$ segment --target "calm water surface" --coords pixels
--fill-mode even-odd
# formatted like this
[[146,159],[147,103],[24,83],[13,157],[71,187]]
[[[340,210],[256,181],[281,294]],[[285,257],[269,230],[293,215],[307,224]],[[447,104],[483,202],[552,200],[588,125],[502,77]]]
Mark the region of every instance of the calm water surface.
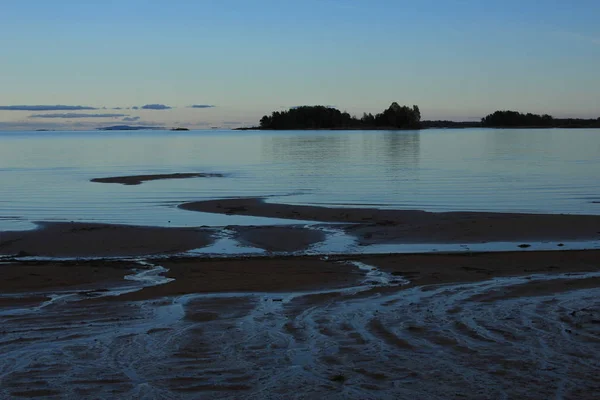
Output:
[[[122,132],[0,132],[0,230],[31,228],[31,221],[44,220],[89,221],[168,226],[190,226],[265,223],[259,218],[214,215],[177,210],[174,206],[180,202],[236,196],[270,196],[269,201],[290,203],[428,210],[432,211],[473,210],[557,213],[600,214],[600,130],[499,130],[468,129],[393,132],[389,131],[361,131],[241,132],[219,131],[175,132],[152,131]],[[138,186],[92,183],[88,180],[98,177],[175,172],[218,172],[226,174],[226,178],[204,178],[147,182]]]

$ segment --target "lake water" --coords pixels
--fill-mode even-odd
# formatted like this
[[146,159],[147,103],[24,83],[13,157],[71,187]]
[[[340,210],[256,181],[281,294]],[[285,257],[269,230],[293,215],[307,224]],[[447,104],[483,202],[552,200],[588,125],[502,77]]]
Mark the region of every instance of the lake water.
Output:
[[[536,130],[451,129],[415,131],[289,131],[285,132],[223,131],[167,132],[161,131],[111,132],[0,132],[0,230],[31,228],[31,221],[48,220],[105,222],[145,225],[176,226],[281,223],[260,218],[215,215],[178,210],[175,205],[186,201],[243,196],[270,196],[268,201],[288,203],[428,210],[433,211],[472,210],[552,213],[600,214],[600,130]],[[91,183],[90,178],[176,172],[216,172],[226,174],[225,178],[202,178],[146,182],[138,186]]]

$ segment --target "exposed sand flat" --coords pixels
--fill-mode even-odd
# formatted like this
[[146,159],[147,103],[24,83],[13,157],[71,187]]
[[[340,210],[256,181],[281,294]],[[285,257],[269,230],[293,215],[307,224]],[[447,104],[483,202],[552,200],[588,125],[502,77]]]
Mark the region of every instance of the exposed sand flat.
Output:
[[435,213],[411,210],[386,210],[359,208],[335,208],[265,203],[259,198],[240,198],[186,203],[178,206],[184,210],[218,213],[331,222],[352,223],[356,225],[346,227],[347,232],[356,236],[361,244],[404,243],[448,243],[506,241],[549,240],[596,240],[600,238],[600,215],[526,214],[475,212],[457,212]]
[[294,252],[307,250],[310,246],[323,241],[326,237],[325,232],[294,226],[289,227],[273,226],[253,226],[249,227],[237,227],[233,228],[237,233],[237,239],[241,244],[276,252]]
[[[241,398],[343,399],[554,398],[593,398],[600,388],[598,376],[600,343],[600,251],[406,255],[315,257],[267,257],[247,259],[185,259],[159,260],[175,281],[112,298],[73,296],[33,306],[35,296],[27,293],[53,272],[65,274],[65,285],[88,281],[64,272],[78,267],[75,263],[0,264],[0,268],[31,271],[17,285],[24,292],[19,304],[0,303],[1,397],[114,398],[236,399]],[[115,279],[128,266],[108,263],[101,287]],[[103,269],[102,261],[80,263],[85,270]],[[396,275],[406,273],[410,283]]]
[[591,272],[600,270],[600,250],[586,250],[584,251],[546,251],[524,252],[471,253],[435,254],[399,254],[371,256],[367,255],[356,258],[364,263],[375,266],[392,274],[405,277],[415,286],[447,283],[479,281],[496,277],[519,276],[525,275],[579,272]]
[[[0,255],[40,256],[47,257],[81,257],[138,256],[179,253],[204,247],[214,242],[215,231],[201,228],[167,228],[104,224],[47,222],[41,224],[38,230],[6,232],[0,232]],[[240,245],[245,245],[271,252],[292,252],[305,251],[313,245],[323,241],[326,236],[324,232],[299,226],[230,226],[228,230]]]
[[91,179],[91,182],[102,183],[116,183],[126,185],[138,185],[147,181],[159,180],[174,179],[180,179],[204,177],[223,177],[223,174],[213,173],[175,173],[171,174],[163,174],[145,175],[125,176],[117,177],[97,178]]
[[[118,299],[142,298],[147,299],[198,293],[274,292],[294,292],[306,290],[323,290],[352,286],[365,277],[366,271],[360,270],[352,263],[357,262],[368,265],[394,277],[406,278],[409,282],[405,287],[479,281],[493,278],[539,274],[592,272],[600,270],[600,250],[576,251],[429,254],[345,255],[323,257],[317,256],[267,256],[228,258],[177,257],[156,259],[150,263],[169,269],[163,274],[174,281],[163,285],[148,287],[136,293],[118,297]],[[89,287],[105,288],[119,282],[134,269],[139,269],[140,265],[133,261],[82,260],[78,261],[24,261],[13,260],[0,264],[3,278],[0,282],[0,293],[25,293],[63,289]]]
[[254,258],[222,259],[186,259],[160,260],[160,265],[170,270],[164,275],[174,281],[164,285],[148,287],[138,292],[119,297],[119,300],[153,299],[168,296],[203,293],[285,292],[341,288],[354,286],[365,277],[356,267],[331,261],[325,261],[315,257],[258,257]]
[[27,231],[1,232],[0,237],[0,255],[10,255],[56,257],[111,257],[177,253],[201,247],[212,243],[212,234],[208,231],[196,228],[169,228],[86,223],[73,223],[54,222],[50,223],[41,223],[39,229]]
[[[0,293],[45,292],[92,288],[103,288],[122,283],[125,276],[130,274],[132,269],[140,266],[132,262],[118,261],[95,260],[91,261],[15,261],[0,263]],[[8,303],[8,298],[3,300]]]

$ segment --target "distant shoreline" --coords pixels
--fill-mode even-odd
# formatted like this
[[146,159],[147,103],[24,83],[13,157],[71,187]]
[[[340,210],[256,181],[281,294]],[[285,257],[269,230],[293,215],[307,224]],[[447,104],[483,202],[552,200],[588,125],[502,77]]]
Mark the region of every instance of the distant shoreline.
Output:
[[418,130],[441,129],[470,129],[474,128],[485,129],[498,129],[507,130],[530,129],[595,129],[600,128],[600,123],[597,125],[575,125],[539,126],[485,126],[479,123],[465,122],[452,122],[445,124],[427,124],[430,122],[436,123],[437,121],[424,121],[422,126],[418,128],[407,129],[403,128],[385,127],[349,127],[304,129],[306,128],[280,129],[275,129],[256,127],[241,127],[232,129],[235,131],[249,131],[253,130],[260,131],[409,131]]
[[262,117],[258,126],[240,130],[256,129],[263,130],[408,130],[416,130],[432,128],[495,128],[518,129],[529,128],[533,129],[544,128],[600,128],[600,118],[595,119],[567,118],[556,118],[547,114],[543,115],[506,110],[493,112],[477,121],[421,120],[421,113],[417,104],[411,107],[398,105],[395,101],[391,106],[382,112],[375,115],[365,112],[362,117],[352,116],[347,111],[342,112],[334,107],[322,105],[293,107],[286,111],[276,111]]

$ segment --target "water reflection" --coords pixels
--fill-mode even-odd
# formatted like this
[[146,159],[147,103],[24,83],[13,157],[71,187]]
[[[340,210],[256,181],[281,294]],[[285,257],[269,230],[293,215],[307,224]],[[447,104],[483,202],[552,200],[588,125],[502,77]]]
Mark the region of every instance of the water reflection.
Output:
[[[277,173],[272,175],[272,180],[281,180],[280,184],[291,185],[302,195],[286,197],[285,201],[290,202],[336,205],[366,205],[383,206],[413,191],[414,187],[412,183],[418,179],[421,148],[420,132],[414,131],[345,131],[343,132],[315,132],[273,133],[262,138],[263,158],[264,163],[278,169]],[[320,193],[313,197],[307,193]]]
[[327,164],[338,161],[346,156],[350,148],[350,138],[344,135],[332,134],[327,135],[321,134],[292,135],[283,134],[270,136],[263,138],[263,156],[268,161],[282,162],[286,163],[293,162],[317,164]]
[[364,134],[363,139],[363,153],[368,154],[369,158],[384,159],[384,165],[387,171],[397,176],[415,176],[418,171],[420,159],[420,131],[414,131],[401,132],[397,131],[388,131],[375,135]]
[[416,131],[379,131],[377,132],[359,132],[326,134],[320,133],[303,135],[275,134],[263,138],[263,159],[270,162],[299,163],[315,165],[327,165],[346,160],[362,160],[366,163],[381,163],[381,157],[385,160],[385,166],[394,169],[418,169],[420,154],[420,132]]

